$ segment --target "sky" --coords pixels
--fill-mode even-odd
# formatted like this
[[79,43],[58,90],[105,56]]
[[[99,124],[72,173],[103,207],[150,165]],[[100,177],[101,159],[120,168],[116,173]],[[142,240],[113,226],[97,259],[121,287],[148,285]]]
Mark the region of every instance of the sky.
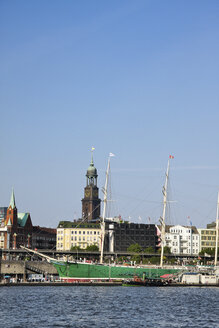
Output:
[[166,0],[119,0],[103,1],[99,0],[63,1],[59,0],[15,1],[0,0],[0,202],[0,206],[9,206],[12,187],[15,192],[16,204],[19,212],[30,212],[33,224],[56,228],[60,220],[72,220],[81,217],[81,202],[86,182],[85,175],[91,159],[91,147],[95,147],[94,163],[98,171],[98,184],[101,200],[103,196],[101,189],[104,185],[108,153],[114,153],[111,164],[109,215],[121,215],[123,219],[141,223],[157,223],[162,213],[162,191],[169,154],[174,156],[170,164],[167,223],[187,225],[189,221],[200,228],[216,219],[217,195],[219,188],[219,60],[219,1],[189,0],[184,1]]

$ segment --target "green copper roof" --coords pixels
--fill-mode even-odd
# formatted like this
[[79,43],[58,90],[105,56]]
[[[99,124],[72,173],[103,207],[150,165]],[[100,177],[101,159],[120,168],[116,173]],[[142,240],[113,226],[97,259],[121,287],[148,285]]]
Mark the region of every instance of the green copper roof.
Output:
[[15,203],[14,190],[15,189],[12,189],[11,198],[9,206],[11,206],[11,208],[15,208],[16,207]]
[[95,167],[94,168],[93,156],[93,152],[92,154],[91,161],[90,165],[87,170],[87,175],[88,177],[97,176],[97,171]]
[[26,224],[29,214],[30,213],[18,213],[17,217],[18,219],[18,225],[22,227],[24,227]]

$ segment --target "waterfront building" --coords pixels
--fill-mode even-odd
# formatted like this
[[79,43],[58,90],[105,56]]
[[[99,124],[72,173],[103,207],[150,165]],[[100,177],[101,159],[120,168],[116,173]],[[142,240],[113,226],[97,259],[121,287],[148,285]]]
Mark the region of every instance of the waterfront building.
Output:
[[117,252],[126,252],[128,247],[133,244],[138,243],[144,251],[145,248],[152,247],[155,252],[157,245],[158,239],[156,226],[153,224],[144,224],[125,222],[114,222],[106,221],[106,230],[105,245],[105,249],[112,253]]
[[4,222],[6,218],[7,212],[7,207],[0,207],[0,226],[5,224],[4,223]]
[[172,254],[176,254],[176,255],[180,254],[191,255],[198,255],[200,247],[200,237],[197,228],[194,226],[184,226],[180,225],[170,226],[166,225],[165,240],[165,246],[169,247]]
[[[210,248],[215,248],[216,242],[216,225],[214,225],[214,228],[198,229],[198,230],[200,237],[200,251]],[[208,224],[207,227],[209,226]]]
[[82,200],[82,220],[85,221],[91,221],[99,218],[100,216],[100,207],[101,201],[99,198],[99,190],[97,186],[97,179],[98,175],[97,174],[97,170],[94,166],[93,157],[93,151],[92,153],[91,161],[90,165],[87,170],[86,177],[86,186],[84,189],[84,197]]
[[31,247],[32,223],[31,218],[29,213],[18,213],[15,201],[14,191],[12,189],[12,193],[10,203],[6,213],[6,217],[2,221],[0,228],[0,248],[9,249],[15,249],[20,247],[20,245],[24,245],[30,247]]
[[73,247],[80,247],[81,249],[85,249],[89,246],[94,245],[98,246],[99,250],[101,247],[101,229],[99,223],[83,222],[78,221],[74,222],[66,221],[60,221],[57,230],[56,245],[56,249],[65,251],[69,250]]
[[32,248],[35,249],[35,248],[40,249],[56,249],[56,229],[43,227],[37,226],[33,226],[32,237]]

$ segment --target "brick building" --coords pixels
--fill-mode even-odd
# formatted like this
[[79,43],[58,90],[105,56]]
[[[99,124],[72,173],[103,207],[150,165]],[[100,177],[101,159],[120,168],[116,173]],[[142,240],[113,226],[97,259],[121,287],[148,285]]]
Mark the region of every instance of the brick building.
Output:
[[20,245],[31,247],[32,224],[31,218],[29,213],[18,213],[15,201],[14,191],[12,189],[12,193],[10,203],[6,213],[6,217],[2,218],[0,229],[0,248],[9,249],[15,249],[20,247]]

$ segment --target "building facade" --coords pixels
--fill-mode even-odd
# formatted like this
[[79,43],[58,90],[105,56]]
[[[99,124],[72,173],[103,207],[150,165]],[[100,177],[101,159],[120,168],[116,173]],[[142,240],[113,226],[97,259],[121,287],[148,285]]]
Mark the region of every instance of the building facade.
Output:
[[97,245],[100,251],[101,245],[101,229],[99,224],[95,223],[85,222],[86,223],[80,222],[60,221],[57,230],[56,245],[56,249],[65,251],[69,250],[73,247],[79,247],[82,249],[86,249],[88,246]]
[[32,222],[29,213],[18,213],[15,202],[14,190],[12,192],[10,203],[7,209],[6,218],[2,220],[0,230],[0,248],[9,249],[14,249],[18,248],[22,245],[23,246],[31,247],[32,241],[31,237],[32,235]]
[[197,229],[193,226],[185,226],[178,225],[174,226],[166,226],[165,241],[165,246],[169,247],[172,254],[198,255],[200,250],[200,237]]
[[106,227],[105,246],[104,248],[108,251],[113,253],[116,252],[126,252],[128,247],[133,244],[137,243],[144,249],[152,246],[155,252],[157,245],[158,239],[156,226],[153,224],[147,224],[129,223],[121,222],[123,223],[111,222],[106,222]]
[[35,249],[35,248],[40,249],[56,249],[56,229],[43,227],[37,226],[33,226],[32,239],[32,248]]
[[216,242],[216,229],[210,229],[206,228],[208,229],[198,229],[198,231],[200,235],[200,251],[210,248],[215,248]]

